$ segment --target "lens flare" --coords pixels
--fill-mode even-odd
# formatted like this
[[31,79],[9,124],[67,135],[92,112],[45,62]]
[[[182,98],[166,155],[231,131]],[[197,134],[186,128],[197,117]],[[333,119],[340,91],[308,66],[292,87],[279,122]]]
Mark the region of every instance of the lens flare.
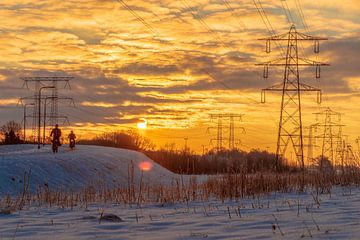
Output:
[[152,163],[144,161],[145,162],[141,162],[139,165],[139,168],[143,171],[149,171],[151,170],[153,166]]

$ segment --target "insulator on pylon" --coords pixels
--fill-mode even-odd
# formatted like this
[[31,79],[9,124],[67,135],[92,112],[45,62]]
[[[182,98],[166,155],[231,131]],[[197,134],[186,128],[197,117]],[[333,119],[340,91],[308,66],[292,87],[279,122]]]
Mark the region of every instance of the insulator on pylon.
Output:
[[266,42],[266,53],[270,53],[271,51],[271,42],[272,41],[268,40]]
[[265,90],[262,90],[261,93],[261,103],[265,103],[266,101],[266,99],[265,96],[266,98],[265,94],[266,94]]
[[320,104],[322,103],[322,93],[323,92],[319,91],[317,93],[317,103]]
[[321,70],[320,65],[316,65],[316,77],[318,80],[321,76]]
[[318,40],[317,39],[314,43],[314,53],[318,54],[320,51],[320,44]]
[[264,65],[263,78],[266,78],[264,79],[268,78],[269,74],[268,65]]

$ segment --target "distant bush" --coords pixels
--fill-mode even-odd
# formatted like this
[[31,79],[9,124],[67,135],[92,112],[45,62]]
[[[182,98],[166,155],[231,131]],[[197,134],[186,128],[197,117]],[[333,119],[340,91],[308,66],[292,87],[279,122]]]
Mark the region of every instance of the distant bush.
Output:
[[105,133],[101,135],[99,135],[92,139],[86,140],[80,140],[77,144],[88,145],[94,145],[111,147],[128,149],[133,150],[142,151],[146,151],[154,149],[154,144],[148,139],[142,136],[135,131],[131,130],[129,131],[125,131],[109,133]]

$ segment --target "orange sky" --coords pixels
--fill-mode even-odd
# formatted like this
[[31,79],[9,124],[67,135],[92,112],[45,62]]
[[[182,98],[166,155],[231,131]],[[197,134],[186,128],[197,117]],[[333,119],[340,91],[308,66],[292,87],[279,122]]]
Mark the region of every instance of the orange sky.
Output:
[[[0,4],[0,98],[1,124],[12,119],[22,121],[22,108],[16,107],[18,97],[31,95],[30,90],[22,89],[21,76],[73,76],[72,90],[61,93],[75,98],[78,108],[70,108],[65,103],[60,112],[69,116],[72,126],[80,136],[133,127],[142,117],[148,121],[147,128],[141,132],[153,140],[158,147],[174,142],[180,147],[184,146],[184,138],[189,138],[187,146],[196,151],[202,151],[203,146],[210,149],[209,140],[215,137],[216,130],[207,131],[207,127],[216,127],[216,121],[210,119],[209,114],[224,113],[244,114],[242,121],[235,124],[246,129],[246,134],[236,130],[236,137],[242,139],[239,147],[244,149],[257,148],[275,150],[280,103],[280,95],[272,94],[268,95],[266,104],[260,104],[260,93],[262,89],[282,80],[282,68],[270,69],[271,78],[262,80],[262,68],[256,67],[257,63],[278,57],[280,53],[277,48],[268,56],[264,51],[264,42],[255,40],[270,35],[251,0],[227,0],[231,8],[221,0],[175,0],[133,0],[124,2],[135,12],[132,13],[116,0],[70,0],[66,1],[44,0],[2,0]],[[305,94],[303,101],[304,126],[315,122],[314,113],[329,105],[334,111],[343,112],[344,131],[353,145],[359,133],[358,121],[360,117],[358,104],[360,84],[359,61],[360,43],[359,38],[360,22],[358,15],[360,3],[354,0],[320,0],[316,1],[304,0],[268,1],[262,0],[262,5],[277,34],[288,31],[290,26],[282,6],[288,5],[292,15],[287,14],[301,31],[306,31],[299,17],[301,8],[311,35],[328,36],[330,40],[321,45],[321,55],[314,56],[311,45],[303,44],[300,53],[308,57],[329,62],[332,66],[322,70],[322,80],[314,79],[314,70],[306,69],[302,72],[302,81],[324,90],[324,100],[321,105],[316,104],[316,95]]]

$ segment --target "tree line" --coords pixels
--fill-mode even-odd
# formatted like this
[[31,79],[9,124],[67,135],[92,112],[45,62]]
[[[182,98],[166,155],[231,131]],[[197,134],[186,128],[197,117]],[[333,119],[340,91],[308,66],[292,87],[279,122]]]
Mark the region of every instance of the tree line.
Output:
[[[134,130],[109,133],[105,133],[97,136],[92,139],[82,140],[77,144],[95,145],[129,149],[143,152],[146,155],[160,165],[175,173],[184,174],[210,174],[227,173],[232,172],[236,173],[244,171],[247,173],[266,172],[275,171],[276,155],[262,150],[252,150],[248,152],[237,149],[231,150],[225,150],[218,152],[214,151],[210,151],[202,155],[197,154],[194,152],[186,150],[177,150],[174,144],[168,144],[157,150],[151,140],[141,135]],[[289,166],[280,158],[279,167],[281,171],[297,171],[296,167]]]

